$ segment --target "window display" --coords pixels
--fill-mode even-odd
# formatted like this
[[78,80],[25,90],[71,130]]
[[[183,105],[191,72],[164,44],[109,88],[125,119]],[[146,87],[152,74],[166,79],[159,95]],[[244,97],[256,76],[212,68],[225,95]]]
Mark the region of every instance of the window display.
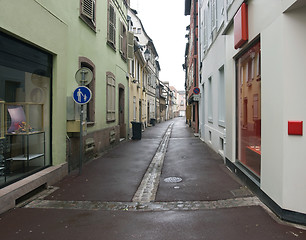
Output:
[[0,188],[38,171],[47,166],[51,165],[51,121],[50,123],[51,90],[52,55],[44,52],[0,32],[0,123],[1,128],[0,135]]
[[238,75],[237,78],[237,92],[238,112],[237,119],[238,123],[237,136],[238,134],[237,142],[238,146],[237,159],[241,163],[248,169],[257,176],[260,177],[261,155],[261,90],[260,63],[260,42],[257,42],[244,53],[236,62],[236,67]]

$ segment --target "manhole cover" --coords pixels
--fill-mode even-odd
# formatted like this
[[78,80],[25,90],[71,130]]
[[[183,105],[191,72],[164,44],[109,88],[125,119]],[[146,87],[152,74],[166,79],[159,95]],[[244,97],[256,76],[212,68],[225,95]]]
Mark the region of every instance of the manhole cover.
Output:
[[171,183],[178,183],[182,181],[182,178],[178,177],[168,177],[164,179],[164,182]]

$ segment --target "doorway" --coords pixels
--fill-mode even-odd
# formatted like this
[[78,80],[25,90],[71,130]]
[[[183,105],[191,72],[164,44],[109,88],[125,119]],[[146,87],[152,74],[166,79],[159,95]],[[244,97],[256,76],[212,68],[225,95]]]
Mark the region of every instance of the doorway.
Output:
[[126,131],[125,116],[125,93],[124,86],[119,86],[119,119],[120,134],[120,138],[125,138],[126,136]]

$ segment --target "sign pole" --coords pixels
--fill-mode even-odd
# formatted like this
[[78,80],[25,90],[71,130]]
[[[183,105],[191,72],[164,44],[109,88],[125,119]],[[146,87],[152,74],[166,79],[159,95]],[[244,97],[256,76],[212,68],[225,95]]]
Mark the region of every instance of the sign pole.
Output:
[[[83,135],[84,135],[83,131],[83,127],[84,123],[83,124],[84,112],[84,104],[86,104],[91,100],[92,94],[91,90],[84,85],[88,85],[91,82],[93,78],[93,74],[91,70],[87,68],[83,67],[76,72],[75,77],[76,81],[79,85],[79,87],[74,90],[73,95],[73,99],[76,103],[80,105],[80,139],[79,160],[79,175],[80,175],[82,171],[83,157]],[[85,119],[85,123],[86,125],[86,121]]]
[[[83,104],[81,104],[80,107],[80,148],[79,165],[79,174],[80,176],[82,171],[83,155],[83,117],[84,111]],[[81,71],[81,86],[84,86],[85,79],[85,75],[84,71]]]
[[80,105],[80,148],[79,165],[79,175],[81,174],[83,159],[83,105]]

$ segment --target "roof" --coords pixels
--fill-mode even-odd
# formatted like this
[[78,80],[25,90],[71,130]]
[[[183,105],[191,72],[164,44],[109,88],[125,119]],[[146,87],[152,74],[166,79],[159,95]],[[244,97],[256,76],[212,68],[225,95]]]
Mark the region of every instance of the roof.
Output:
[[[158,58],[158,54],[154,45],[153,41],[149,36],[145,30],[144,26],[143,26],[142,22],[138,16],[136,15],[138,14],[137,11],[129,7],[128,8],[131,12],[136,17],[140,24],[143,31],[143,32],[148,39],[148,45],[150,45],[151,46],[153,51],[156,55]],[[127,16],[130,18],[131,18],[131,16]]]

